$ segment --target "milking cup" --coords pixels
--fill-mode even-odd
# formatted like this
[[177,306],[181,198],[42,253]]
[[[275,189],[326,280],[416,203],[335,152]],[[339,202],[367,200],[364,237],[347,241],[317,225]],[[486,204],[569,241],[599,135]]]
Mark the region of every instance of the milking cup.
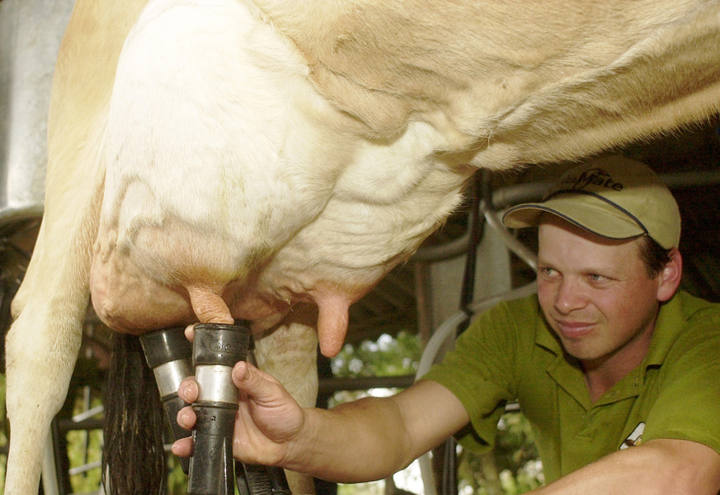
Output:
[[216,324],[196,324],[193,345],[193,363],[198,389],[198,399],[192,406],[198,418],[193,432],[194,446],[189,468],[188,495],[232,495],[234,491],[234,472],[232,450],[232,438],[237,405],[237,391],[231,379],[232,369],[235,363],[247,358],[250,339],[250,330],[242,325]]

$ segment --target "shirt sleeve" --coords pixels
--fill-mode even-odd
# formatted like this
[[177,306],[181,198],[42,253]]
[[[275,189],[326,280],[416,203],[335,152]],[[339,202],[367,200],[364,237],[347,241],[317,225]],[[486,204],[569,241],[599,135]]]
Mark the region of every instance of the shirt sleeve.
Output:
[[720,453],[720,317],[715,316],[684,331],[673,345],[659,371],[659,394],[648,415],[644,441],[652,439],[678,439],[689,440],[704,444]]
[[514,375],[517,344],[517,324],[513,317],[512,303],[502,303],[492,309],[480,315],[457,340],[454,350],[448,352],[440,364],[434,365],[422,379],[435,381],[450,390],[462,403],[470,417],[470,428],[466,428],[455,435],[462,446],[478,453],[487,452],[494,447],[497,425],[506,402],[515,398]]

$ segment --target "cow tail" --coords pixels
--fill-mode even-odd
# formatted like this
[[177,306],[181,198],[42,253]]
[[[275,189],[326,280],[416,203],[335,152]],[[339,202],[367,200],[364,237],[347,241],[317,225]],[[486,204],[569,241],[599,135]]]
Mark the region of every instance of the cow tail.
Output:
[[106,384],[104,403],[105,409],[104,442],[102,466],[103,482],[106,492],[111,495],[159,494],[164,492],[166,471],[162,432],[164,431],[162,409],[158,391],[153,374],[145,360],[139,338],[131,335],[114,332],[112,356]]

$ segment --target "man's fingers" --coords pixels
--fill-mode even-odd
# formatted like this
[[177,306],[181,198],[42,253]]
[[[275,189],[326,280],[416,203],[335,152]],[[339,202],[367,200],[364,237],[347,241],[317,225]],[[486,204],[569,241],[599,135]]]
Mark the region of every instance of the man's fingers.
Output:
[[181,383],[178,389],[178,396],[186,402],[191,403],[197,400],[199,394],[197,382],[196,382],[194,377],[186,377]]
[[171,448],[172,453],[180,457],[189,457],[192,453],[193,442],[192,441],[192,437],[185,437],[174,442]]
[[193,342],[194,338],[194,328],[195,324],[190,324],[192,325],[189,325],[185,328],[184,333],[185,336],[188,341]]
[[237,388],[242,388],[243,383],[248,379],[248,365],[246,361],[241,361],[236,363],[232,371],[232,379]]
[[248,362],[244,361],[240,361],[235,364],[232,371],[232,380],[236,387],[242,392],[254,397],[258,397],[268,390],[266,386],[269,383],[274,383],[273,379]]
[[185,429],[190,430],[193,428],[197,420],[196,414],[195,413],[191,406],[186,406],[179,411],[177,415],[177,423]]

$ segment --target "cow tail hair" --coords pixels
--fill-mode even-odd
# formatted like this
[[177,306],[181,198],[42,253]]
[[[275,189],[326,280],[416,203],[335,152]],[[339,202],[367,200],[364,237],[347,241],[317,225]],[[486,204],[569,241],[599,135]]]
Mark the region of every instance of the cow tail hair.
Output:
[[104,443],[102,465],[103,484],[108,495],[164,494],[166,475],[166,461],[163,448],[163,435],[164,430],[162,408],[156,383],[152,372],[146,362],[138,337],[114,332],[112,356],[106,384],[104,403],[105,408]]

